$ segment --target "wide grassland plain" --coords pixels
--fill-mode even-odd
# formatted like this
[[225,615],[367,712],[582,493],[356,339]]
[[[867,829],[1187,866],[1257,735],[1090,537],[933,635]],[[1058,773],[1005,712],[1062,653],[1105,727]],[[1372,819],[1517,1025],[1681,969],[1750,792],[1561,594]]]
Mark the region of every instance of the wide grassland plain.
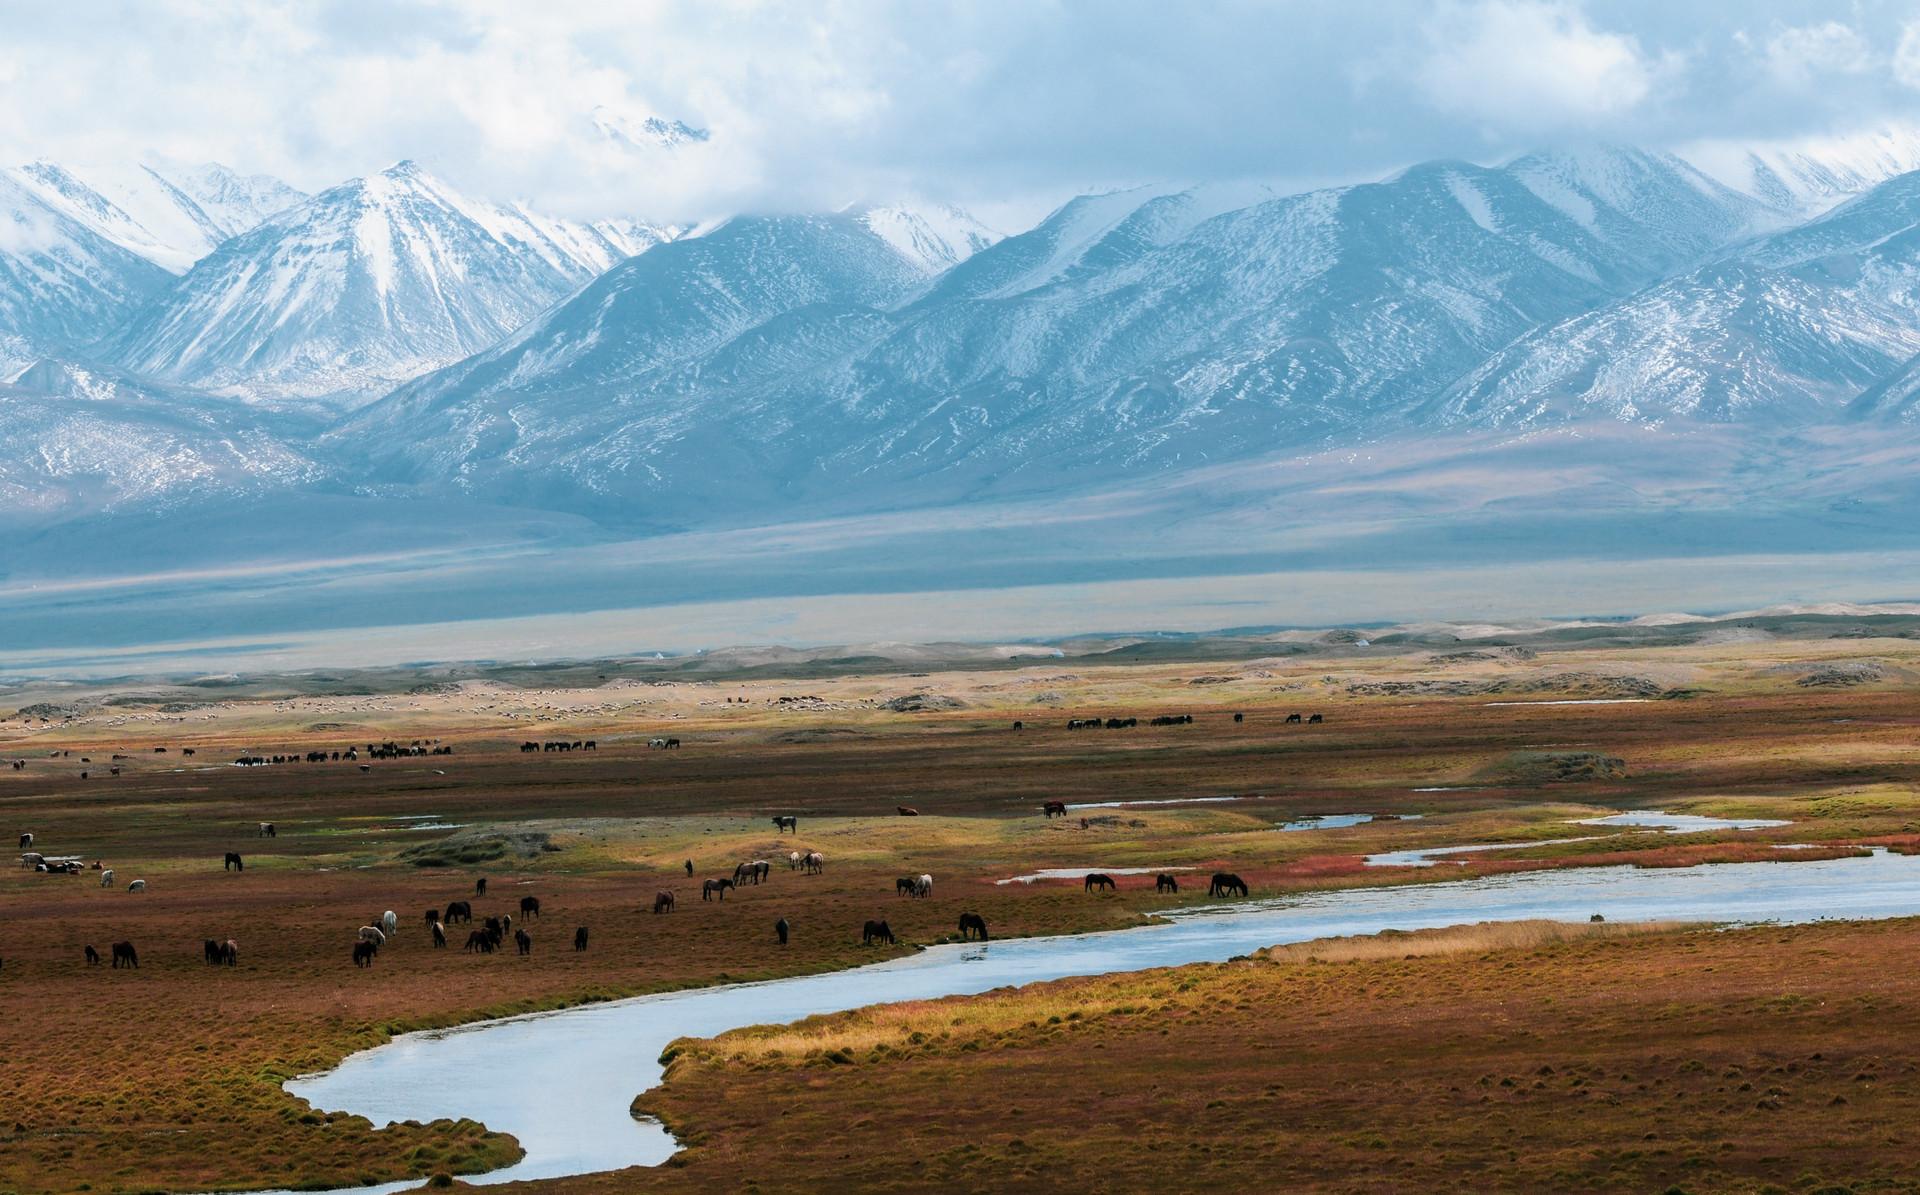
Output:
[[[400,1031],[656,991],[850,967],[891,953],[859,944],[864,920],[886,917],[905,951],[953,937],[960,912],[982,913],[997,938],[1140,925],[1156,910],[1206,900],[1204,878],[1164,897],[1142,876],[1092,896],[1076,882],[994,883],[1038,868],[1230,868],[1264,897],[1315,888],[1455,879],[1523,868],[1798,859],[1920,843],[1920,645],[1906,638],[1816,639],[1507,652],[1358,651],[1188,663],[1039,662],[925,673],[510,684],[494,679],[345,694],[307,677],[247,688],[24,692],[1,703],[0,827],[48,854],[103,861],[116,881],[0,870],[0,1191],[185,1191],[327,1185],[479,1171],[512,1159],[518,1143],[471,1123],[383,1127],[307,1108],[279,1084]],[[534,1184],[544,1190],[703,1190],[829,1174],[855,1189],[1472,1189],[1918,1189],[1920,924],[1898,921],[1722,931],[1696,927],[1476,930],[1290,948],[1228,964],[1073,981],[754,1030],[678,1046],[665,1086],[641,1098],[688,1146],[666,1167]],[[541,900],[531,957],[431,949],[423,911],[468,898],[479,915],[516,912],[521,895]],[[1788,819],[1786,827],[1679,835],[1567,825],[1623,808]],[[1366,868],[1370,851],[1590,836],[1423,870]],[[757,857],[775,862],[771,882],[702,903],[697,882]],[[391,908],[401,930],[367,970],[349,959],[355,930]],[[362,759],[238,768],[234,758],[348,748]],[[452,754],[369,761],[366,744],[419,739]],[[136,944],[139,971],[86,966],[83,948]],[[1294,834],[1275,827],[1310,815],[1354,813],[1376,821]],[[1040,804],[1223,799],[1096,808],[1044,820]],[[206,966],[206,938],[237,941],[238,967]],[[896,897],[896,876],[934,874],[931,899]],[[1132,729],[1067,730],[1069,718],[1138,717]],[[525,753],[522,741],[591,740],[596,750]],[[791,850],[822,852],[823,876],[788,871]],[[677,912],[649,912],[660,889],[678,893]],[[776,834],[772,815],[797,814],[798,834]]]

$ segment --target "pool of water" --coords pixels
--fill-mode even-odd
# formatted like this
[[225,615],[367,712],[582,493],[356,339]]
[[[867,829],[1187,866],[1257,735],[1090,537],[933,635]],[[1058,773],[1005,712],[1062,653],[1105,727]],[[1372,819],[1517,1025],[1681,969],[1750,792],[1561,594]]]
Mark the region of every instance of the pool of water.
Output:
[[1787,864],[1727,864],[1680,869],[1590,868],[1518,873],[1472,880],[1306,893],[1281,898],[1216,904],[1170,913],[1171,923],[1095,934],[936,946],[912,956],[843,972],[653,996],[442,1031],[409,1034],[348,1058],[336,1070],[290,1081],[287,1089],[320,1109],[362,1114],[376,1123],[470,1117],[517,1136],[527,1153],[522,1162],[467,1181],[488,1184],[659,1164],[678,1148],[663,1126],[628,1114],[633,1097],[661,1081],[660,1053],[673,1039],[892,1001],[934,998],[1065,977],[1223,960],[1269,945],[1327,937],[1536,918],[1584,922],[1596,912],[1613,921],[1669,919],[1740,923],[1920,915],[1920,857],[1875,852],[1872,856]]
[[1065,808],[1069,811],[1110,808],[1118,808],[1236,802],[1249,798],[1241,796],[1205,796],[1200,797],[1097,801],[1080,803],[1066,803]]
[[1133,867],[1096,867],[1054,868],[1039,869],[1034,872],[995,881],[996,885],[1019,883],[1025,884],[1048,879],[1068,879],[1079,880],[1090,873],[1099,873],[1114,876],[1126,876],[1172,872],[1189,872],[1195,870],[1192,866]]
[[[1574,821],[1567,824],[1589,826],[1646,828],[1674,834],[1685,834],[1716,830],[1749,830],[1792,825],[1791,821],[1775,819],[1732,819],[1650,810],[1640,810]],[[1365,865],[1381,867],[1430,867],[1446,856],[1521,849],[1600,840],[1606,835],[1587,835],[1525,842],[1482,843],[1375,853],[1364,858]]]

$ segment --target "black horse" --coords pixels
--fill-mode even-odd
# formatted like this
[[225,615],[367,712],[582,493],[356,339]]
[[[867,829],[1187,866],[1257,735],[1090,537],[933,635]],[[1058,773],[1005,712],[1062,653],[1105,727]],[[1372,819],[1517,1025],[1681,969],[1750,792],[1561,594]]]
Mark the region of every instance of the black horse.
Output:
[[589,932],[587,927],[581,926],[576,928],[574,938],[573,947],[576,952],[585,951],[588,945]]
[[237,852],[230,851],[225,853],[223,870],[244,871],[242,856]]
[[1209,896],[1224,897],[1236,895],[1249,896],[1248,885],[1235,873],[1216,873],[1212,876],[1209,892]]
[[496,943],[496,939],[491,931],[483,929],[471,931],[463,949],[468,952],[492,953]]
[[1100,889],[1111,891],[1117,890],[1114,879],[1109,875],[1102,873],[1090,873],[1085,876],[1084,885],[1085,891],[1090,892]]
[[1156,876],[1156,892],[1161,893],[1178,893],[1179,887],[1177,878],[1173,874],[1161,873]]
[[1055,817],[1066,818],[1067,810],[1065,802],[1050,799],[1043,804],[1043,816],[1048,819]]
[[976,937],[983,942],[989,939],[986,923],[983,917],[976,913],[968,912],[960,914],[958,928],[964,940]]
[[538,898],[531,896],[525,896],[520,901],[520,910],[523,917],[538,917],[540,913],[540,902]]
[[442,921],[441,910],[437,908],[430,908],[425,911],[424,918],[424,924],[429,926]]
[[790,831],[797,833],[797,815],[777,815],[771,819],[776,828],[777,833],[783,833]]
[[883,941],[889,945],[895,944],[895,938],[886,921],[882,920],[870,920],[865,923],[863,934],[863,945],[870,945],[877,941]]
[[525,929],[516,930],[514,936],[519,955],[524,956],[531,955],[532,939]]
[[789,922],[783,917],[776,922],[774,927],[778,942],[782,946],[788,944],[790,929]]
[[448,904],[445,910],[444,924],[470,923],[472,919],[471,904],[466,901],[456,901]]
[[896,895],[914,895],[917,888],[917,881],[912,877],[898,877],[896,881]]
[[377,952],[377,945],[370,941],[359,941],[354,944],[352,955],[355,967],[372,967]]
[[138,962],[137,953],[133,944],[129,941],[115,942],[111,947],[111,965],[112,969],[118,969],[124,965],[138,970]]
[[487,878],[481,877],[476,880],[475,891],[475,896],[485,896],[487,889]]
[[690,879],[693,876],[695,868],[693,863],[690,859],[685,861],[684,866],[686,874]]
[[99,964],[101,956],[95,947],[89,944],[84,947],[85,958],[88,966],[95,966]]

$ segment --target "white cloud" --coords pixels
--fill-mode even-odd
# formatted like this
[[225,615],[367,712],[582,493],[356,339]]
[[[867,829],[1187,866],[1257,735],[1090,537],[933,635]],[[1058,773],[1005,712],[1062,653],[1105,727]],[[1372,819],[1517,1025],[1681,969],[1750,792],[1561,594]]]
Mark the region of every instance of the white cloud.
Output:
[[1507,127],[1544,129],[1595,124],[1632,109],[1646,100],[1663,74],[1675,68],[1675,60],[1650,57],[1634,36],[1595,29],[1580,8],[1568,4],[1499,0],[1448,7],[1428,24],[1429,51],[1416,76],[1429,101],[1442,110]]
[[1920,19],[1904,24],[1894,55],[1892,64],[1894,77],[1907,88],[1920,89]]
[[1861,74],[1873,67],[1873,54],[1865,38],[1850,26],[1837,21],[1828,21],[1817,25],[1783,28],[1768,39],[1762,55],[1766,68],[1774,79],[1789,87],[1805,88],[1832,74]]

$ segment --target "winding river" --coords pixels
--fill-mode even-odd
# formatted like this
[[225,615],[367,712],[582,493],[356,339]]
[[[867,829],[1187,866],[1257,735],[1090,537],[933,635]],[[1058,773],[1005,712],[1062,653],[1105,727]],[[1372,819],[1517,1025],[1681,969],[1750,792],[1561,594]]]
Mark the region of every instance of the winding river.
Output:
[[[1226,959],[1266,946],[1325,937],[1531,918],[1584,921],[1597,912],[1610,920],[1805,921],[1827,918],[1879,918],[1920,914],[1920,858],[1877,852],[1870,856],[1811,862],[1725,864],[1679,869],[1600,868],[1523,872],[1480,879],[1320,892],[1171,912],[1167,924],[1093,934],[936,946],[912,956],[840,972],[763,983],[693,990],[404,1036],[346,1059],[336,1070],[290,1081],[286,1088],[317,1108],[364,1115],[375,1123],[469,1117],[515,1135],[527,1151],[521,1162],[467,1181],[497,1184],[661,1163],[678,1147],[661,1125],[630,1116],[632,1099],[661,1080],[660,1053],[672,1040],[885,1002],[975,993],[1006,985]],[[404,1182],[355,1192],[399,1191],[418,1184]]]

